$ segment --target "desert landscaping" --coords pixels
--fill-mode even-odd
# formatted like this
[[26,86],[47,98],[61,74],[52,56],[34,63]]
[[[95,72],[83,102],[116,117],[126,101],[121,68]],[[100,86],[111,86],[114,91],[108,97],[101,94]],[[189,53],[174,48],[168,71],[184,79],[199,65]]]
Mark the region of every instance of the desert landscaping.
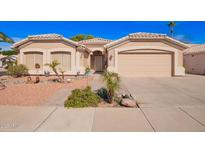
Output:
[[[53,95],[59,90],[64,88],[70,90],[68,89],[83,88],[85,87],[91,83],[92,77],[83,78],[67,77],[72,81],[68,83],[64,83],[52,82],[53,79],[56,79],[56,77],[40,77],[40,83],[36,84],[28,84],[26,83],[27,79],[27,77],[15,78],[8,76],[2,76],[1,78],[0,76],[0,81],[6,86],[5,88],[0,90],[0,105],[21,105],[25,106],[42,105]],[[33,80],[35,80],[35,77],[32,77]]]

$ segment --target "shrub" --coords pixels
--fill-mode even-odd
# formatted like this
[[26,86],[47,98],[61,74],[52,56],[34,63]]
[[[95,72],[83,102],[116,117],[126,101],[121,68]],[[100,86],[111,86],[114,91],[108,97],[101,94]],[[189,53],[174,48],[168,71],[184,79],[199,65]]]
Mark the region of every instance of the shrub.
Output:
[[10,65],[8,66],[8,70],[7,70],[9,75],[13,76],[14,77],[20,77],[28,74],[28,70],[26,66],[22,64],[16,64],[14,65]]
[[97,90],[97,92],[98,96],[102,98],[104,101],[109,102],[109,96],[108,92],[106,88],[101,88]]
[[91,71],[92,70],[88,67],[86,67],[85,71],[85,75],[88,75]]
[[78,107],[76,108],[85,107],[96,107],[100,101],[100,97],[96,94],[93,92],[92,93],[91,87],[87,86],[89,87],[86,87],[86,88],[82,90],[80,89],[76,89],[72,91],[72,93],[67,99],[64,104],[64,106],[68,108],[71,107]]
[[105,72],[102,74],[103,80],[106,84],[106,87],[108,92],[109,100],[108,98],[109,103],[112,103],[113,101],[114,96],[116,92],[120,87],[120,78],[118,74],[113,72],[106,72],[108,71]]

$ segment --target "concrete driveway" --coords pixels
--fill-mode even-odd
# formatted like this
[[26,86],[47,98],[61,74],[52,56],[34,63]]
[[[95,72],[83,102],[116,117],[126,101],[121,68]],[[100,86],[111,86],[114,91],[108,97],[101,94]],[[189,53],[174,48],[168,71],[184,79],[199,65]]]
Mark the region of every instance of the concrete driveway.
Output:
[[193,107],[200,106],[205,106],[205,76],[189,75],[184,76],[186,77],[178,77],[156,78],[122,78],[122,83],[128,90],[132,95],[134,98],[138,103],[140,107],[174,107],[195,106]]

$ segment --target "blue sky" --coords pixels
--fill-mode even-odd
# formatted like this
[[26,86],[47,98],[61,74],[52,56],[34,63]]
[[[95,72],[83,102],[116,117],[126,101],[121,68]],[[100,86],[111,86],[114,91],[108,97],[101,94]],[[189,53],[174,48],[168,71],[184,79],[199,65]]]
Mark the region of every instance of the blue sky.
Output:
[[[113,22],[107,21],[108,22],[102,21],[71,21],[60,22],[58,21],[40,22],[34,21],[30,22],[24,21],[18,21],[14,22],[14,21],[7,22],[1,21],[0,24],[0,32],[3,32],[9,36],[15,40],[13,41],[18,41],[30,35],[41,34],[51,33],[55,33],[63,35],[69,38],[77,34],[91,34],[96,37],[100,37],[114,40],[119,38],[125,36],[130,33],[141,32],[148,32],[168,34],[169,32],[168,25],[167,27],[168,22],[164,21],[146,21],[148,22],[142,21],[118,21],[120,22],[114,21]],[[176,22],[175,33],[175,38],[182,40],[189,41],[189,42],[198,44],[201,43],[205,43],[205,22],[198,21],[198,22],[194,21],[192,22],[186,21],[181,22]],[[10,44],[4,43],[0,43],[0,48],[5,49],[5,50],[9,49]]]

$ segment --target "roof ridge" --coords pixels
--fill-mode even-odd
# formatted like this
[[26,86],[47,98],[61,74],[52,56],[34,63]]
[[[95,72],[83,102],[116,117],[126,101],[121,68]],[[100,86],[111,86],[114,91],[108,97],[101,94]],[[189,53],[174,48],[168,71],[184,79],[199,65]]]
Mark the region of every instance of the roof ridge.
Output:
[[83,41],[87,41],[96,39],[103,40],[109,40],[111,39],[107,39],[99,37],[95,37],[95,38],[84,40],[80,40]]
[[138,32],[134,33],[127,34],[129,35],[137,35],[140,34],[138,35],[143,34],[156,35],[168,36],[167,35],[167,34],[160,33],[146,32]]
[[47,34],[42,34],[32,35],[28,35],[28,38],[35,38],[48,37],[60,37],[58,38],[63,37],[62,35],[54,33],[45,33]]

